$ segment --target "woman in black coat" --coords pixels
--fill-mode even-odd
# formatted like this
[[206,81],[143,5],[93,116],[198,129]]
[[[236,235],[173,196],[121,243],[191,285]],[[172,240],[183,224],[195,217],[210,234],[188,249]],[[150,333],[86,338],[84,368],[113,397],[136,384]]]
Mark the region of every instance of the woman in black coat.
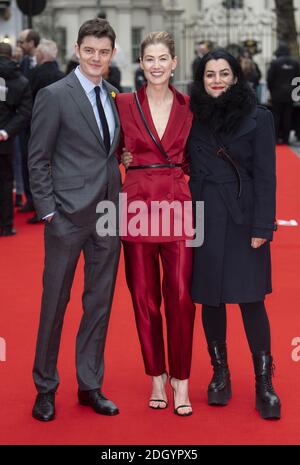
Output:
[[204,56],[198,69],[197,79],[193,83],[191,95],[191,108],[195,117],[188,143],[188,149],[191,159],[190,187],[194,201],[204,201],[204,244],[195,249],[192,287],[191,291],[193,300],[202,304],[202,319],[214,373],[208,388],[208,404],[226,405],[231,397],[230,373],[227,363],[226,338],[226,303],[239,303],[243,319],[246,334],[253,358],[256,380],[256,407],[263,418],[280,418],[280,401],[272,386],[272,357],[270,351],[270,326],[264,303],[265,295],[271,292],[270,242],[275,228],[275,137],[272,115],[267,109],[256,104],[255,95],[246,83],[240,65],[234,57],[224,50],[217,50]]

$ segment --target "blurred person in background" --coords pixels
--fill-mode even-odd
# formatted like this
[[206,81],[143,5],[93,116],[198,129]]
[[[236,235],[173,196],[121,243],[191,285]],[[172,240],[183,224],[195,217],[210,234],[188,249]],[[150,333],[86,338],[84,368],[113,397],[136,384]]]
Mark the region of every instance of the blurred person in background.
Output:
[[16,232],[13,225],[13,166],[14,136],[27,126],[30,122],[32,106],[32,100],[30,88],[28,80],[21,74],[16,63],[12,58],[12,49],[10,45],[5,43],[0,43],[0,78],[4,79],[6,90],[5,99],[0,99],[0,236],[13,236]]
[[60,70],[56,59],[58,51],[56,43],[51,40],[42,39],[36,50],[36,54],[37,66],[33,70],[31,76],[31,86],[33,98],[34,100],[37,94],[40,89],[49,85],[55,82],[64,77],[64,73]]
[[[142,69],[139,65],[135,71],[135,89],[138,90],[146,84],[146,80],[143,69]],[[138,57],[136,61],[136,63],[140,64],[140,58]]]
[[14,46],[12,58],[18,63],[21,64],[22,61],[24,56],[23,50],[19,43],[19,41],[18,40],[15,48]]
[[22,74],[29,79],[30,77],[31,70],[35,67],[37,63],[36,58],[36,50],[39,44],[40,40],[40,36],[38,32],[31,29],[26,29],[20,32],[18,44],[21,48],[23,52],[23,57],[20,64]]
[[258,86],[261,78],[261,72],[257,64],[253,59],[253,58],[249,51],[246,50],[242,52],[242,53],[239,57],[239,62],[243,71],[246,80],[253,90],[256,92]]
[[15,207],[22,207],[23,203],[24,187],[23,176],[22,159],[22,155],[19,135],[16,135],[13,142],[14,147],[13,152],[13,169],[16,193],[15,198]]
[[75,53],[74,53],[68,61],[66,67],[65,72],[66,76],[68,74],[75,69],[76,69],[79,64],[79,61]]
[[[25,29],[20,33],[18,42],[23,52],[23,57],[20,65],[20,69],[22,73],[30,82],[33,69],[34,69],[37,63],[36,58],[36,50],[40,40],[40,36],[38,32],[31,29]],[[28,161],[28,146],[30,134],[30,121],[28,125],[23,131],[22,130],[19,136],[21,152],[22,152],[22,159],[23,179],[26,202],[18,211],[21,213],[35,212],[34,208],[32,195],[29,182]]]
[[[19,135],[16,135],[13,142],[14,146],[13,165],[14,177],[16,193],[15,200],[15,206],[22,207],[23,202],[22,198],[24,193],[23,172],[22,161],[22,155]],[[20,65],[22,61],[23,57],[23,51],[18,40],[16,46],[13,50],[13,55],[12,57],[14,61]]]
[[290,56],[289,48],[283,44],[279,46],[275,52],[276,59],[272,61],[267,74],[267,82],[271,97],[272,110],[274,117],[277,143],[289,144],[289,136],[292,126],[293,107],[292,92],[293,88],[292,83],[293,78],[300,76],[300,64],[298,60]]
[[121,79],[121,72],[120,68],[115,64],[117,63],[112,62],[108,67],[106,72],[103,76],[105,80],[111,84],[113,86],[118,89],[119,92],[122,92]]
[[202,40],[202,41],[197,42],[195,50],[196,57],[194,59],[192,63],[192,79],[195,80],[195,78],[197,71],[199,65],[203,56],[213,49],[213,45],[211,41]]

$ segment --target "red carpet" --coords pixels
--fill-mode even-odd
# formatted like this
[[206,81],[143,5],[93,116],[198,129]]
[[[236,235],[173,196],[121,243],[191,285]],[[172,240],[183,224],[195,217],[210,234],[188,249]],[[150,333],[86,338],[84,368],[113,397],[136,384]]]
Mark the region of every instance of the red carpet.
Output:
[[[300,363],[292,360],[292,339],[300,335],[300,301],[299,282],[300,242],[299,227],[279,227],[273,246],[273,281],[274,293],[266,300],[271,324],[273,352],[276,368],[274,383],[282,401],[282,419],[277,422],[268,422],[260,419],[254,408],[254,382],[253,369],[238,307],[230,306],[228,310],[228,335],[229,357],[232,374],[233,398],[226,408],[208,407],[206,403],[206,389],[211,373],[198,311],[195,328],[194,349],[190,395],[194,410],[194,416],[180,419],[172,413],[171,393],[168,387],[170,406],[166,411],[151,411],[147,406],[147,400],[150,393],[150,381],[144,374],[130,300],[124,277],[123,258],[120,265],[107,344],[104,392],[118,404],[121,414],[110,418],[97,415],[90,409],[78,405],[76,399],[76,383],[74,361],[74,345],[81,312],[80,300],[82,289],[82,262],[78,268],[71,299],[66,316],[59,362],[61,383],[56,400],[58,418],[53,422],[44,424],[31,419],[31,409],[35,394],[31,373],[39,314],[43,257],[43,225],[30,226],[26,224],[27,215],[16,214],[17,236],[10,238],[0,238],[0,271],[1,293],[0,336],[6,340],[7,350],[6,361],[0,361],[0,444],[207,444],[300,444]],[[280,147],[278,151],[278,199],[277,218],[282,219],[296,219],[300,224],[300,160],[288,148]]]

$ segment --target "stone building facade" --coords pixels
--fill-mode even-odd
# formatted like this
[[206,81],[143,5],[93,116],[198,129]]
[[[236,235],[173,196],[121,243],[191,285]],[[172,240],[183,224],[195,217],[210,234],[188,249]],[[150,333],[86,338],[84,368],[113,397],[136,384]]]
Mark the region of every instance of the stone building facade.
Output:
[[[43,37],[52,38],[57,42],[60,50],[59,61],[63,66],[73,53],[78,29],[84,21],[96,16],[101,11],[105,12],[108,19],[116,30],[118,51],[116,60],[122,71],[122,82],[125,87],[133,85],[133,75],[137,65],[136,60],[139,54],[139,44],[148,31],[165,29],[171,31],[175,35],[179,63],[176,73],[176,81],[188,81],[191,76],[191,63],[194,57],[195,43],[199,40],[206,39],[211,40],[217,45],[224,46],[228,44],[240,44],[245,40],[254,40],[258,42],[259,53],[254,57],[264,75],[277,45],[276,34],[276,19],[274,11],[274,0],[238,0],[229,2],[233,8],[225,8],[227,1],[217,0],[58,0],[48,0],[46,9],[40,16],[34,17],[34,27],[39,30]],[[18,32],[22,27],[22,17],[15,5],[15,0],[12,0],[11,19],[7,21],[0,19],[0,40],[5,34],[10,37],[11,43],[15,42]],[[296,11],[296,22],[300,30],[300,0],[294,0]],[[23,18],[23,27],[27,23]]]

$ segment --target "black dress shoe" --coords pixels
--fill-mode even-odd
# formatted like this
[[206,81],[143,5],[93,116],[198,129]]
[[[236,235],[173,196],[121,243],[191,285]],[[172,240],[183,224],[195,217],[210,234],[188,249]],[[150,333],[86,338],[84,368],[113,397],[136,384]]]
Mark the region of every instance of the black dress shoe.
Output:
[[40,219],[36,213],[35,215],[27,220],[27,223],[30,224],[34,224],[43,223],[43,220]]
[[12,227],[11,226],[7,226],[2,228],[2,231],[0,235],[3,236],[12,236],[16,234],[16,230]]
[[82,391],[78,389],[78,400],[81,405],[90,406],[94,409],[95,412],[99,414],[111,416],[119,414],[119,410],[113,402],[109,400],[97,389],[96,390]]
[[15,199],[15,206],[17,207],[21,207],[23,206],[22,195],[23,194],[16,194]]
[[55,392],[50,392],[48,393],[39,393],[36,398],[32,413],[32,417],[40,421],[45,421],[45,422],[53,420],[55,417]]

